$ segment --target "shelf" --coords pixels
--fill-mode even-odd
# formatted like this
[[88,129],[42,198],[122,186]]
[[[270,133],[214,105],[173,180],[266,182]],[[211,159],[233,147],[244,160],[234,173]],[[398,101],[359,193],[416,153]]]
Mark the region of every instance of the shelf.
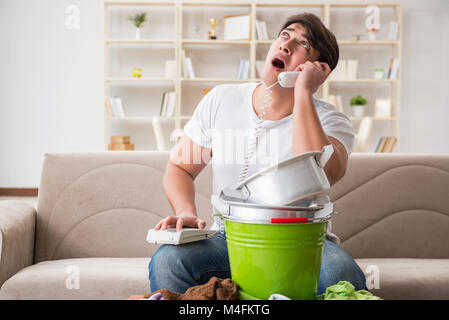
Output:
[[[186,120],[191,119],[189,102],[194,97],[193,92],[223,84],[261,83],[255,62],[267,58],[261,53],[274,43],[277,39],[262,40],[258,39],[255,24],[256,19],[267,20],[269,30],[276,28],[280,19],[277,15],[277,10],[285,11],[286,16],[291,11],[300,9],[320,12],[319,16],[326,26],[332,26],[333,19],[337,21],[336,27],[353,22],[337,19],[340,12],[353,12],[362,10],[370,5],[376,5],[380,8],[393,11],[393,19],[399,22],[398,40],[392,41],[378,34],[378,40],[370,41],[363,36],[357,41],[348,34],[341,34],[341,40],[336,40],[341,50],[351,53],[350,57],[356,59],[376,51],[401,58],[402,46],[402,9],[400,3],[367,3],[360,1],[353,3],[341,2],[316,2],[312,0],[282,2],[274,0],[237,0],[226,2],[226,0],[161,0],[165,2],[153,2],[145,0],[104,0],[105,24],[103,45],[105,53],[104,83],[106,93],[115,91],[135,95],[141,103],[140,91],[156,86],[160,89],[164,87],[176,92],[176,103],[173,117],[144,116],[108,117],[105,112],[105,143],[107,148],[107,139],[112,131],[108,129],[123,123],[130,126],[151,125],[153,119],[160,118],[164,125],[171,126],[173,120],[177,129],[181,129]],[[395,109],[394,116],[386,118],[372,118],[379,127],[390,126],[391,134],[399,137],[400,97],[401,82],[399,72],[397,79],[372,79],[373,73],[367,72],[360,75],[369,77],[358,79],[327,79],[320,89],[320,99],[326,100],[329,95],[348,93],[356,89],[361,91],[378,90],[391,91],[391,99]],[[220,73],[201,72],[202,77],[191,78],[183,77],[181,56],[183,50],[194,50],[193,54],[209,54],[209,50],[219,50],[226,54],[242,51],[241,55],[249,59],[251,68],[247,79],[237,79],[233,73]],[[208,29],[207,18],[227,14],[249,14],[251,23],[249,40],[225,40],[218,34],[220,39],[210,40],[206,37],[194,38],[194,33],[189,33],[191,24],[204,18],[203,25]],[[109,18],[124,19],[129,10],[151,11],[153,9],[161,9],[170,13],[170,19],[162,18],[158,23],[162,29],[168,25],[175,33],[167,33],[166,38],[156,32],[147,34],[147,37],[136,41],[131,33],[124,33],[129,26],[125,24],[120,28],[114,24],[113,32],[107,34]],[[111,56],[120,66],[123,62],[123,55],[129,53],[129,64],[143,56],[149,59],[156,57],[163,63],[166,55],[156,51],[161,49],[172,55],[170,51],[174,49],[173,59],[176,63],[176,77],[167,79],[162,71],[144,74],[143,78],[133,78],[128,69],[109,69]],[[158,114],[161,97],[157,94],[151,96],[149,101],[145,101],[145,105],[154,106],[147,114]],[[349,117],[356,127],[364,117]],[[213,66],[213,61],[204,58],[204,62]],[[236,68],[235,63],[229,62],[229,67]],[[208,70],[209,65],[204,65],[204,70]],[[229,70],[224,66],[223,71]],[[164,65],[157,65],[162,69]],[[191,19],[190,14],[196,19]]]
[[245,3],[219,2],[186,2],[180,1],[180,5],[187,7],[218,7],[246,7],[250,8],[251,4],[250,2]]
[[330,80],[332,79],[326,80],[330,83],[394,83],[398,81],[399,80],[385,79],[372,79],[366,78],[364,79],[345,80]]
[[[104,119],[109,120],[122,120],[126,121],[131,120],[139,120],[152,121],[154,117],[155,118],[160,118],[162,121],[167,120],[173,121],[177,118],[173,117],[168,117],[148,116],[127,116],[125,117],[107,117]],[[190,116],[181,116],[180,118],[183,120],[187,120],[191,118]]]
[[[397,41],[384,40],[374,41],[362,41],[342,40],[338,40],[338,45],[345,46],[353,46],[351,45],[358,46],[396,46],[400,43]],[[254,40],[257,46],[259,44],[262,45],[270,45],[276,40]]]
[[329,3],[329,4],[331,8],[334,7],[362,7],[364,8],[370,5],[375,5],[379,7],[390,7],[395,8],[393,7],[398,7],[401,5],[398,3]]
[[169,2],[158,2],[138,1],[104,1],[105,6],[175,6],[176,2],[175,1]]
[[198,44],[217,45],[222,44],[241,45],[248,45],[252,42],[249,40],[209,40],[189,39],[184,39],[180,41],[183,44]]
[[255,40],[256,45],[260,44],[263,45],[270,45],[276,40]]
[[[395,121],[398,119],[395,117],[382,118],[370,117],[374,120],[377,121],[382,120],[391,121]],[[350,120],[356,121],[359,121],[363,119],[365,117],[350,117],[349,116]]]
[[181,78],[180,80],[183,82],[252,82],[256,80],[244,79],[238,79],[214,78]]
[[176,80],[172,78],[143,78],[123,77],[111,77],[104,79],[108,82],[153,82],[164,81],[169,82],[173,82]]
[[142,40],[124,39],[107,39],[106,38],[105,43],[112,44],[168,44],[175,45],[177,41],[173,40],[166,40],[146,39]]
[[399,44],[399,42],[397,41],[386,40],[372,41],[362,41],[342,40],[338,40],[338,45],[346,45],[365,46],[383,46],[385,45],[390,46],[388,45],[395,46]]
[[256,6],[259,7],[315,7],[317,8],[324,7],[324,4],[310,3],[257,3]]

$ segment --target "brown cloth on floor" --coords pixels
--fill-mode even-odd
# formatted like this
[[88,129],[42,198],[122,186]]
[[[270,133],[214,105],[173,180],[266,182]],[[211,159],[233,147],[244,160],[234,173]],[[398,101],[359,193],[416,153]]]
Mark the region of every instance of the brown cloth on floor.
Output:
[[161,289],[154,292],[150,294],[145,295],[143,299],[147,299],[154,294],[160,292],[165,300],[239,300],[239,294],[238,285],[228,278],[224,280],[216,277],[212,277],[206,284],[195,286],[190,288],[183,294],[178,293],[171,291],[167,289]]

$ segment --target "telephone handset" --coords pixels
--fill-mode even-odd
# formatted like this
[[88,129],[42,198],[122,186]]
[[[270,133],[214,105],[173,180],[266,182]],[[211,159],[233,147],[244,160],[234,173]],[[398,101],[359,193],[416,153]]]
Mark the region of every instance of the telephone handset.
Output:
[[278,76],[278,81],[280,85],[281,86],[285,88],[290,88],[294,87],[296,80],[300,72],[298,71],[290,71],[286,72],[281,72]]

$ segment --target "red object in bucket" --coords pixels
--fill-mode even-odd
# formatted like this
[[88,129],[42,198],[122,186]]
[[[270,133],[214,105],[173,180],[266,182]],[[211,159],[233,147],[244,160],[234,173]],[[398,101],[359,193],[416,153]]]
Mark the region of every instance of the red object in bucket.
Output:
[[271,218],[271,223],[306,223],[308,222],[308,218],[306,217],[297,217],[295,218]]

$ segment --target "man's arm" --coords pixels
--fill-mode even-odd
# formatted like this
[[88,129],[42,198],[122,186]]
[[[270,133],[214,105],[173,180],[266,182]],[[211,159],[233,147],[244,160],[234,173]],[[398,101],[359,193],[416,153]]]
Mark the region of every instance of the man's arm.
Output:
[[310,151],[321,151],[324,146],[332,143],[334,152],[324,168],[324,170],[328,178],[330,185],[334,184],[344,176],[346,169],[348,156],[345,148],[338,140],[331,136],[327,136],[322,127],[314,106],[313,101],[312,94],[308,92],[296,96],[293,111],[293,119],[292,154],[294,155]]
[[170,158],[167,164],[163,180],[163,187],[169,202],[173,209],[175,215],[163,219],[155,226],[155,230],[176,226],[179,231],[184,226],[188,227],[201,228],[205,228],[205,221],[198,218],[195,203],[194,179],[208,163],[211,157],[211,149],[205,148],[196,144],[184,134],[180,141],[171,153]]
[[325,63],[316,61],[314,62],[307,61],[299,66],[294,71],[302,71],[295,82],[294,95],[293,120],[292,153],[294,155],[310,151],[321,151],[324,146],[332,143],[334,152],[324,168],[324,170],[328,178],[330,185],[334,184],[344,176],[346,169],[348,156],[345,147],[336,139],[326,135],[322,127],[313,102],[313,94],[325,80],[331,72],[329,66]]

